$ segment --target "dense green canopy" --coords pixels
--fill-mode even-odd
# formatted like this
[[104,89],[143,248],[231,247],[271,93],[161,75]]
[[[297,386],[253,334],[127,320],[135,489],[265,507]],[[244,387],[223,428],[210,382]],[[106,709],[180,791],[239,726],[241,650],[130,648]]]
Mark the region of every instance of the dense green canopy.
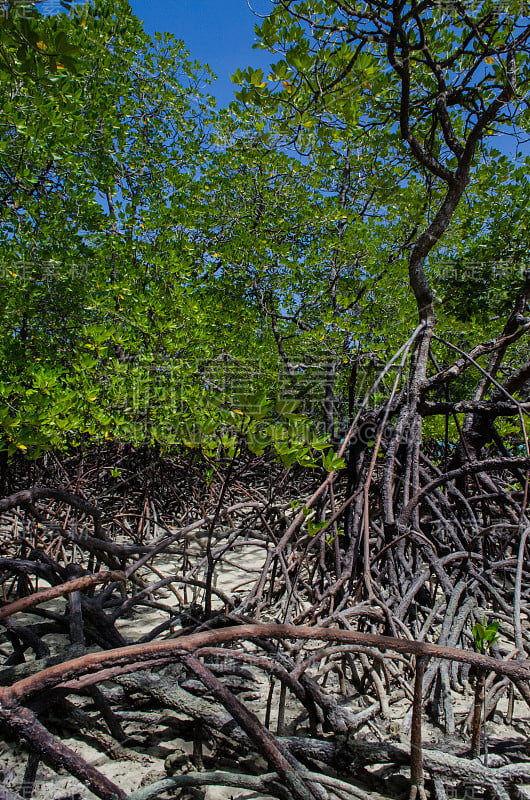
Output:
[[[29,4],[15,5],[0,23],[2,109],[0,191],[0,447],[11,456],[19,450],[34,458],[48,449],[107,439],[231,450],[242,432],[257,453],[271,446],[284,462],[315,466],[328,441],[339,442],[372,380],[424,318],[440,337],[420,377],[423,383],[475,344],[499,334],[524,286],[527,243],[528,156],[515,143],[526,136],[529,114],[524,97],[530,75],[525,18],[495,11],[494,3],[480,2],[468,13],[462,4],[392,4],[280,0],[258,30],[262,46],[281,56],[266,76],[261,70],[239,69],[233,80],[241,86],[230,109],[218,110],[206,93],[210,71],[192,60],[183,43],[166,34],[151,41],[126,2],[95,1],[43,19]],[[458,418],[427,415],[423,430],[427,440],[456,439]],[[451,401],[472,395],[479,373],[463,369],[451,384]],[[509,366],[515,370],[528,361],[528,346],[522,337],[511,348]],[[369,401],[374,409],[389,392],[396,373],[391,370]],[[522,445],[521,428],[501,421],[501,430]],[[343,463],[328,454],[325,468]],[[428,400],[449,399],[442,389]]]

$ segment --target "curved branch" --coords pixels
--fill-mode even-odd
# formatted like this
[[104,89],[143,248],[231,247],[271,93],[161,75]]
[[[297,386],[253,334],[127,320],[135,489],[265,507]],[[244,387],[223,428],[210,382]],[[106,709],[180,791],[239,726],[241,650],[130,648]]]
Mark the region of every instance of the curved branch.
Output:
[[496,472],[505,469],[511,472],[515,472],[518,470],[530,468],[530,458],[526,457],[519,457],[517,458],[510,458],[490,459],[466,464],[460,468],[451,470],[439,476],[428,484],[410,500],[403,510],[398,522],[398,529],[401,533],[405,532],[408,523],[413,510],[423,498],[426,495],[431,492],[439,486],[443,484],[465,475],[473,475],[481,472],[494,471]]
[[0,621],[12,615],[44,602],[88,587],[100,583],[105,583],[109,581],[124,581],[126,578],[125,573],[118,571],[106,571],[108,572],[97,573],[80,577],[68,582],[29,595],[21,598],[0,608]]

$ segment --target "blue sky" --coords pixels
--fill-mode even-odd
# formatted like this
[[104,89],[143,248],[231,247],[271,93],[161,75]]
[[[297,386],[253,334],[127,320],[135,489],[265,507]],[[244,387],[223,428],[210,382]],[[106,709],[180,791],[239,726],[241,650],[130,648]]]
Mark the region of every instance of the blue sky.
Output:
[[[228,105],[236,88],[229,78],[237,69],[249,66],[266,68],[273,59],[269,53],[251,48],[256,39],[254,27],[260,20],[251,10],[246,0],[130,0],[133,11],[144,23],[144,27],[149,34],[168,31],[183,40],[192,58],[208,64],[219,78],[211,90],[217,99],[219,107]],[[257,14],[265,15],[272,9],[271,0],[250,0],[250,4]]]
[[[265,51],[253,50],[252,45],[257,41],[253,27],[272,10],[273,0],[201,0],[129,0],[133,12],[143,21],[146,32],[152,35],[156,32],[169,32],[184,41],[192,59],[209,65],[218,78],[208,92],[216,97],[219,108],[228,105],[237,89],[229,78],[239,68],[243,69],[249,66],[266,69],[275,58]],[[59,0],[38,0],[40,13],[47,14],[59,13],[63,10]]]

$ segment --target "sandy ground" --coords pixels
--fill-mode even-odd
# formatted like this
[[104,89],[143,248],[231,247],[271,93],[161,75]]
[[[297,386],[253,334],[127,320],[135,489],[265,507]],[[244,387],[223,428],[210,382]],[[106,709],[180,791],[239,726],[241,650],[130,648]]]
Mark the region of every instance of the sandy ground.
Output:
[[[168,756],[181,754],[185,770],[194,768],[190,760],[185,758],[192,750],[191,743],[176,736],[163,720],[169,714],[162,712],[157,725],[143,723],[141,717],[123,723],[129,739],[124,743],[126,751],[119,760],[113,759],[96,747],[72,737],[72,730],[58,731],[65,743],[128,793],[166,777],[165,763]],[[247,590],[259,575],[265,556],[265,548],[250,544],[232,550],[229,558],[217,568],[215,586],[229,595]],[[37,800],[53,800],[78,795],[89,800],[95,796],[67,773],[57,774],[40,763],[33,797]],[[20,791],[28,753],[20,743],[0,738],[0,784],[13,791]],[[527,705],[516,701],[513,727],[507,728],[501,720],[506,710],[506,700],[499,704],[494,722],[488,723],[488,735],[492,743],[508,739],[526,741],[530,726]],[[120,621],[119,628],[124,636],[135,640],[169,617],[167,613],[158,609],[139,608],[127,619]],[[383,738],[408,743],[408,733],[402,729],[403,719],[410,706],[408,700],[391,706],[393,718],[387,723]],[[424,745],[453,750],[464,749],[470,738],[454,737],[453,741],[447,739],[440,730],[425,723]],[[252,800],[269,800],[266,796],[226,787],[206,787],[203,800],[229,800],[237,798]],[[263,719],[269,685],[261,673],[255,673],[255,681],[249,694],[249,706]],[[155,564],[161,576],[178,575],[181,568],[181,557],[163,557]],[[472,696],[470,691],[455,704],[455,718],[459,724],[471,706]],[[161,601],[170,610],[178,611],[179,603],[176,595],[167,589]],[[203,540],[197,539],[190,543],[190,557],[193,563],[203,552]],[[291,697],[287,706],[287,719],[293,720],[301,709]],[[65,644],[61,637],[49,635],[45,638],[53,652]],[[64,601],[58,600],[44,606],[56,611],[62,610]],[[154,583],[159,577],[145,569],[143,578]],[[360,734],[374,738],[374,726],[363,728]],[[35,620],[28,615],[19,615],[16,620],[21,624]],[[177,582],[174,587],[183,594],[185,587]],[[188,601],[193,601],[193,591],[187,587]],[[184,799],[192,796],[182,792],[174,796]],[[352,708],[359,710],[358,701],[352,701]],[[101,722],[101,732],[106,727]]]
[[[128,793],[167,777],[164,760],[172,754],[192,754],[192,744],[178,737],[167,738],[169,730],[166,725],[143,727],[141,721],[124,723],[124,730],[131,738],[131,746],[126,748],[133,759],[114,760],[100,750],[76,738],[71,738],[66,731],[61,737],[63,742]],[[259,575],[265,556],[265,548],[250,544],[236,547],[216,569],[214,586],[229,595],[244,591],[250,587]],[[34,800],[51,800],[55,798],[70,798],[78,794],[89,800],[96,797],[74,778],[65,773],[57,774],[41,762],[39,766],[33,796]],[[20,790],[27,760],[27,751],[23,745],[0,736],[0,785],[16,792]],[[118,622],[117,627],[125,638],[136,640],[168,618],[168,614],[156,609],[138,607],[131,616]],[[204,800],[228,800],[233,797],[251,800],[268,800],[269,796],[263,796],[243,790],[212,786],[205,789]],[[162,577],[179,574],[182,558],[163,556],[155,562]],[[188,554],[192,564],[204,555],[204,539],[197,537],[189,543]],[[177,613],[180,608],[177,596],[168,589],[161,592],[161,600],[167,608]],[[48,635],[43,637],[54,653],[66,644],[63,637]],[[189,602],[197,601],[197,591],[176,582],[175,587],[182,595],[185,591]],[[61,613],[65,602],[60,599],[41,605],[42,608]],[[35,623],[35,618],[28,614],[18,614],[16,622],[21,625]],[[145,568],[141,575],[148,583],[154,583],[160,578]],[[259,691],[255,695],[260,699],[258,706],[265,705]],[[218,599],[214,601],[214,607],[223,607]],[[183,769],[194,769],[190,761]],[[138,746],[138,741],[143,739],[145,744]],[[183,791],[178,797],[188,797]],[[42,581],[39,588],[47,588]],[[168,715],[162,712],[161,719]]]

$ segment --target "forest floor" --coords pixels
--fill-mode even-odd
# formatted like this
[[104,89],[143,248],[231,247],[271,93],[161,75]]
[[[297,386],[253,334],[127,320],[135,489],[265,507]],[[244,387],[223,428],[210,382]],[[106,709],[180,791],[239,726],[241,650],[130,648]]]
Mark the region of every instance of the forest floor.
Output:
[[[198,764],[188,714],[165,709],[151,697],[129,691],[117,682],[104,682],[99,688],[111,699],[127,738],[117,745],[96,721],[91,728],[52,710],[48,718],[48,728],[71,748],[129,794],[172,775],[195,771]],[[241,676],[230,679],[230,688],[262,721],[266,720],[277,733],[288,736],[309,736],[306,711],[291,694],[287,697],[283,721],[278,720],[278,686],[270,679],[266,681],[256,669],[247,666],[240,670]],[[497,759],[507,752],[530,755],[530,710],[524,702],[517,700],[513,704],[511,724],[507,724],[508,700],[505,696],[498,704],[486,730],[490,759]],[[264,560],[264,549],[254,544],[240,543],[216,572],[215,587],[229,596],[237,595],[253,584],[260,574]],[[469,749],[469,734],[465,731],[473,704],[473,687],[468,683],[453,704],[457,733],[448,736],[441,726],[424,721],[423,738],[425,748],[464,757]],[[370,742],[396,742],[410,749],[410,698],[403,697],[389,704],[389,715],[384,719],[373,716],[357,729],[356,736]],[[169,589],[162,589],[156,596],[165,609],[139,607],[118,622],[117,628],[129,642],[139,641],[168,617],[168,610],[178,616],[181,607],[178,597]],[[55,798],[84,798],[91,800],[96,796],[68,773],[60,774],[40,762],[32,796],[36,800]],[[246,754],[236,763],[206,733],[201,750],[201,768],[207,770],[266,772],[266,762],[254,754]],[[8,738],[0,744],[0,783],[15,792],[22,785],[28,756],[26,744]],[[369,692],[364,696],[330,670],[323,684],[342,706],[357,714],[375,703]],[[178,798],[201,798],[205,800],[268,800],[274,795],[216,785],[178,791]],[[158,678],[177,682],[183,691],[214,706],[214,700],[199,682],[188,679],[183,670],[171,666],[158,672]],[[388,797],[407,796],[410,768],[393,769],[388,784]],[[446,784],[447,797],[482,798],[485,792],[461,782]],[[196,536],[186,546],[190,569],[204,558],[204,539]],[[157,564],[161,577],[173,576],[181,558],[164,556]],[[68,646],[67,638],[56,634],[43,635],[52,653],[59,653]],[[42,610],[57,614],[65,613],[65,602],[62,598],[41,605]],[[88,699],[76,698],[74,705],[94,720],[95,705]],[[173,587],[183,592],[191,609],[197,602],[199,593],[179,584],[177,579]],[[359,785],[359,796],[367,795],[375,800],[384,795],[384,778],[379,792]],[[368,772],[390,772],[383,765],[365,764]],[[30,614],[20,614],[16,622],[23,626],[33,623]],[[519,786],[521,800],[530,799],[530,786]],[[271,621],[265,613],[262,621]]]
[[[458,549],[436,529],[436,550],[425,548],[426,536],[392,541],[399,594],[392,594],[378,559],[390,552],[375,521],[371,538],[373,594],[366,593],[362,570],[343,592],[347,563],[343,533],[297,532],[287,541],[303,497],[311,494],[315,480],[286,482],[287,472],[254,465],[251,480],[207,484],[191,466],[168,462],[154,484],[168,493],[150,499],[144,478],[131,461],[110,490],[105,466],[87,464],[85,484],[77,461],[64,462],[61,489],[43,487],[0,500],[0,625],[0,800],[151,800],[168,797],[190,800],[270,799],[289,800],[403,800],[410,795],[415,766],[412,754],[420,741],[427,796],[437,800],[530,800],[530,701],[527,653],[530,646],[529,576],[517,525],[491,526],[479,552]],[[487,758],[482,744],[480,756],[471,757],[472,734],[476,731],[479,676],[485,680]],[[489,656],[477,652],[472,632],[473,621],[499,620],[498,636]],[[417,681],[421,663],[425,668],[418,696]],[[38,594],[50,590],[56,594],[47,601]],[[521,580],[513,580],[518,557]],[[302,783],[284,768],[291,764]]]

